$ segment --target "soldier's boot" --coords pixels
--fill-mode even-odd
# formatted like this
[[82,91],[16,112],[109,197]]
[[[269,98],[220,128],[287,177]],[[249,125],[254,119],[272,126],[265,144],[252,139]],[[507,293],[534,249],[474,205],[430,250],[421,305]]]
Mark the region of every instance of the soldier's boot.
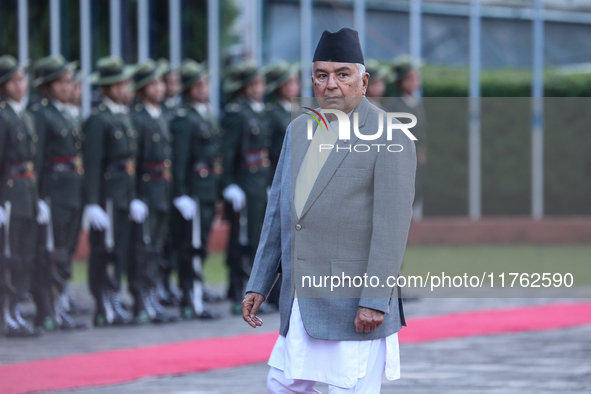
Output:
[[132,324],[145,324],[150,322],[153,316],[155,317],[155,312],[152,307],[149,299],[147,291],[143,289],[138,289],[136,290],[132,290],[132,294],[134,299],[133,308],[132,306],[133,312]]
[[56,321],[60,329],[65,330],[85,329],[89,327],[84,323],[75,321],[66,310],[64,306],[59,297],[55,305],[56,315]]
[[155,312],[155,317],[152,318],[152,322],[157,323],[161,323],[174,322],[180,320],[180,316],[172,314],[167,311],[159,301],[158,292],[156,287],[154,287],[149,290],[149,300],[153,309]]
[[[9,303],[9,315],[18,327],[18,331],[7,332],[7,337],[23,337],[40,336],[45,332],[44,327],[34,327],[27,322],[22,315],[22,309],[20,304],[14,300]],[[49,324],[48,325],[52,329],[56,329]]]
[[109,292],[106,290],[102,290],[99,296],[95,299],[96,307],[95,312],[93,318],[93,325],[96,327],[104,327],[109,325],[113,323],[114,318],[115,314],[114,309],[109,296]]
[[114,316],[112,324],[115,325],[126,325],[130,323],[129,313],[124,309],[123,304],[121,299],[121,295],[119,291],[113,290],[110,295],[111,303],[112,307],[113,305]]
[[[39,328],[43,328],[44,331],[49,332],[54,331],[58,328],[58,324],[56,320],[56,316],[52,304],[50,289],[40,290],[42,289],[38,289],[32,292],[33,298],[36,308],[36,313],[34,319],[34,327]],[[24,321],[21,314],[20,320]],[[20,310],[20,307],[16,308]]]
[[2,298],[2,322],[3,324],[1,329],[7,337],[20,337],[25,336],[23,331],[19,325],[13,317],[10,312],[9,301]]
[[157,282],[157,285],[159,289],[159,297],[163,305],[170,306],[176,306],[180,305],[181,300],[183,296],[182,292],[170,281],[170,274],[162,274]]
[[208,320],[221,318],[222,316],[220,312],[209,308],[205,305],[202,305],[202,310],[198,312],[196,305],[204,303],[202,299],[200,303],[196,298],[199,297],[196,293],[194,287],[191,288],[183,289],[183,296],[181,302],[181,314],[182,318],[187,319],[199,319]]
[[60,302],[62,302],[65,309],[68,314],[72,316],[79,315],[86,315],[90,313],[90,309],[82,306],[76,301],[74,299],[72,296],[69,284],[67,284],[64,290],[60,295]]

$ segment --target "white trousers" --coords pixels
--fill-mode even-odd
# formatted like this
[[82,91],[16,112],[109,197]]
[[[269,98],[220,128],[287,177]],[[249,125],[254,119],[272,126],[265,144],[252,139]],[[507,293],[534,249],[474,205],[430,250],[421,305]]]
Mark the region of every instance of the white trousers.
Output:
[[[383,372],[385,367],[386,345],[383,343],[378,352],[378,356],[369,360],[366,373],[364,377],[358,379],[357,384],[351,388],[344,388],[332,385],[329,385],[329,389],[328,394],[380,394]],[[312,387],[316,382],[308,380],[288,379],[282,370],[271,366],[267,379],[267,386],[269,394],[323,394]]]

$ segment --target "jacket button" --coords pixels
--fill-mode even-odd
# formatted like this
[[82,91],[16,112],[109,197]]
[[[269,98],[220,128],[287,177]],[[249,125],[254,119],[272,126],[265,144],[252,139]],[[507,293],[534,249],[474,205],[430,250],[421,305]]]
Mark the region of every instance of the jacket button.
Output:
[[295,229],[299,231],[300,229],[301,231],[302,226],[300,224],[296,224]]

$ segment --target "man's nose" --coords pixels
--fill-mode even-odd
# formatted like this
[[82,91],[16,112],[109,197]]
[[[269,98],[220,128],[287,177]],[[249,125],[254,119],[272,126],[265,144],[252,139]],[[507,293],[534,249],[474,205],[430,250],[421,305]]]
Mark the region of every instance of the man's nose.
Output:
[[327,86],[328,89],[338,89],[338,85],[336,80],[336,76],[333,74],[329,74]]

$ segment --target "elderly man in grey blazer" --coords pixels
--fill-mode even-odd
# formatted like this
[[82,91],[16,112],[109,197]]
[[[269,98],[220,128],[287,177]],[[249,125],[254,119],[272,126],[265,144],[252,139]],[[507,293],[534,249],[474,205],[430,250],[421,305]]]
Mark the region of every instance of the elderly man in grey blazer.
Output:
[[[270,393],[320,393],[312,387],[317,381],[329,384],[329,393],[379,393],[383,373],[390,381],[401,377],[397,333],[405,323],[400,292],[393,285],[399,273],[411,222],[416,164],[416,153],[412,134],[403,128],[390,127],[392,123],[401,124],[365,99],[369,75],[365,72],[363,56],[356,30],[344,28],[336,32],[324,32],[314,53],[312,76],[315,97],[320,108],[311,111],[323,117],[313,134],[306,114],[297,117],[288,128],[271,189],[259,245],[242,305],[244,320],[254,328],[264,324],[256,313],[282,272],[280,307],[281,324],[279,337],[269,360],[270,370],[266,384]],[[344,113],[349,115],[350,130],[341,130],[342,124]],[[348,280],[356,277],[365,278],[363,283]],[[376,140],[366,141],[373,134]]]

